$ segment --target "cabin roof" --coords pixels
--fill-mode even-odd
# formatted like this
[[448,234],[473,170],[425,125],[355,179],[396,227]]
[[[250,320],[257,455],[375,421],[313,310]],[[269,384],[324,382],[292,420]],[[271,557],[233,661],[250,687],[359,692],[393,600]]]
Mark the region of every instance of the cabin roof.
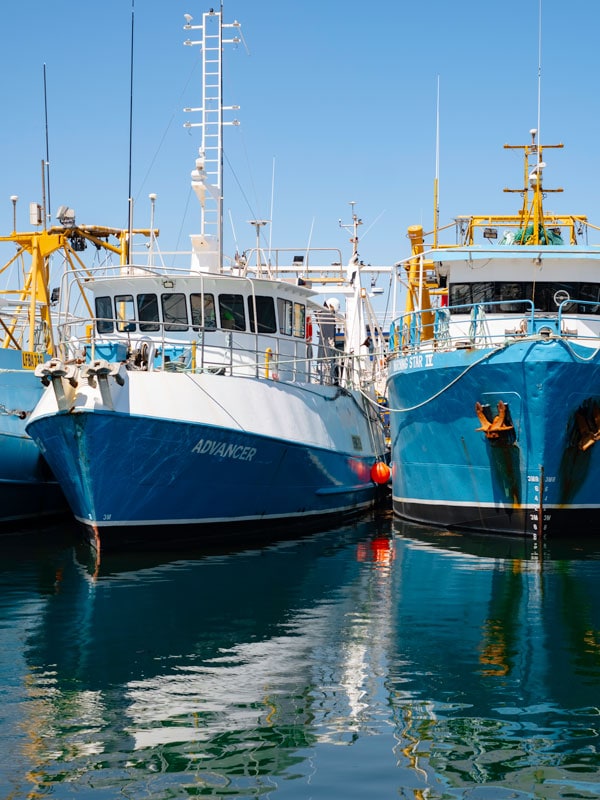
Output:
[[226,275],[204,274],[188,274],[174,273],[157,276],[145,274],[124,274],[105,276],[96,276],[89,285],[95,295],[106,294],[121,294],[145,292],[161,293],[166,291],[190,293],[203,291],[209,293],[227,292],[248,295],[252,294],[301,298],[305,302],[319,294],[310,288],[282,281]]
[[461,262],[468,263],[496,261],[515,261],[542,260],[546,263],[550,262],[568,260],[574,269],[579,262],[590,261],[597,261],[600,265],[600,248],[583,248],[579,246],[562,246],[528,245],[508,246],[500,245],[492,247],[486,247],[473,245],[466,247],[457,247],[433,250],[425,254],[426,258],[436,263],[445,262]]

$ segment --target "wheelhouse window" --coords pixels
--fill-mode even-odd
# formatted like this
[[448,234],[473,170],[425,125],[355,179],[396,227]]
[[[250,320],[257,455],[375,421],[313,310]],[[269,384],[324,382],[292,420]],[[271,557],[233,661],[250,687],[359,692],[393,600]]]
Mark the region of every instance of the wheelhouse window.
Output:
[[159,317],[158,300],[156,294],[138,294],[136,298],[137,302],[138,316],[140,331],[145,332],[160,331]]
[[161,295],[161,299],[164,327],[166,331],[184,331],[188,329],[188,322],[185,295],[182,293],[169,293]]
[[[582,299],[580,295],[580,284],[576,283],[537,283],[533,286],[532,293],[536,310],[556,312],[561,303],[563,312],[576,312],[579,308],[576,302],[564,302],[573,299]],[[582,310],[586,306],[581,306]]]
[[246,331],[245,313],[244,309],[243,296],[236,294],[221,294],[219,297],[219,314],[222,328],[240,331]]
[[[250,329],[252,332],[265,333],[275,333],[277,329],[276,322],[274,301],[272,297],[268,296],[250,296],[247,298],[248,304],[248,312],[250,324]],[[255,323],[254,311],[256,306],[257,325]]]
[[[459,305],[470,305],[475,303],[490,302],[494,300],[494,283],[486,282],[464,284],[452,284],[450,287],[450,305],[454,306]],[[457,309],[455,313],[466,313],[466,309]]]
[[582,306],[582,311],[585,309],[584,313],[595,314],[600,313],[600,284],[587,283],[583,283],[580,290],[579,299],[590,303],[594,303],[596,305],[586,306]]
[[131,332],[136,330],[133,295],[115,295],[115,304],[117,323],[117,330],[120,332]]
[[561,305],[564,313],[593,314],[600,314],[600,283],[556,282],[482,282],[449,284],[449,304],[451,313],[461,314],[468,313],[468,309],[455,306],[469,305],[486,302],[495,304],[489,306],[484,310],[497,313],[524,313],[529,310],[529,301],[533,302],[535,311],[550,313],[555,313]]
[[202,328],[209,330],[213,330],[217,328],[216,313],[215,303],[213,294],[209,294],[191,293],[190,298],[192,324],[195,330]]
[[496,284],[496,299],[500,298],[502,301],[498,306],[496,310],[501,312],[512,313],[518,313],[526,311],[526,305],[522,302],[526,297],[527,292],[525,287],[526,285],[522,283],[516,283],[500,283]]
[[282,298],[278,298],[277,301],[279,324],[279,332],[284,335],[291,336],[293,327],[292,325],[293,315],[293,303],[290,301]]
[[114,325],[113,320],[114,316],[112,308],[112,298],[109,296],[95,297],[95,311],[97,332],[100,334],[112,333],[114,330]]
[[294,336],[300,338],[305,338],[306,334],[306,308],[304,304],[298,303],[294,303],[293,333]]

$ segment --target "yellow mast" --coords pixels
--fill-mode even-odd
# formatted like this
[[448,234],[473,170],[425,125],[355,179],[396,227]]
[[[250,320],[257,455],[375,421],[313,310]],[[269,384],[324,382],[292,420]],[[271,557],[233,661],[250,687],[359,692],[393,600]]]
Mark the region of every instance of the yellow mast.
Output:
[[421,318],[421,341],[433,338],[434,332],[434,318],[431,308],[429,290],[426,280],[426,269],[431,268],[431,262],[423,259],[424,245],[424,233],[421,225],[414,225],[408,227],[408,236],[411,243],[411,252],[412,256],[406,267],[408,288],[406,304],[406,309],[408,313],[415,311],[422,311]]
[[[543,170],[546,166],[542,157],[544,148],[562,148],[563,144],[543,146],[536,142],[537,129],[530,130],[532,141],[526,145],[504,145],[504,149],[520,149],[524,151],[524,187],[520,189],[504,189],[505,192],[517,192],[523,195],[523,205],[520,213],[521,221],[521,238],[516,243],[532,245],[547,244],[549,240],[545,217],[543,209],[543,194],[550,192],[563,192],[562,188],[554,189],[543,189]],[[530,170],[530,160],[532,156],[536,156],[534,165]]]

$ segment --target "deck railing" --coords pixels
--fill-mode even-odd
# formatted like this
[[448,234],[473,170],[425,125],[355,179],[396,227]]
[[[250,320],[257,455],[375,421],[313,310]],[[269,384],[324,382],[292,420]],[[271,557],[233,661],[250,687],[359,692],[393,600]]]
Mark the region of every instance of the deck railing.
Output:
[[[390,328],[389,343],[390,357],[432,349],[437,351],[488,347],[530,337],[575,339],[579,342],[597,346],[600,339],[600,308],[597,302],[569,298],[558,305],[556,312],[537,312],[532,300],[495,301],[435,307],[427,312],[415,311],[402,315],[393,321]],[[590,309],[589,313],[573,313],[573,305]],[[500,306],[510,304],[511,312],[501,312]]]
[[[66,363],[83,363],[102,359],[110,363],[121,362],[130,370],[202,373],[262,378],[278,381],[329,384],[348,388],[368,385],[381,379],[385,366],[385,356],[374,352],[350,355],[322,341],[306,342],[301,339],[285,339],[281,336],[198,326],[189,331],[187,338],[175,338],[167,323],[152,323],[161,329],[150,336],[142,332],[98,334],[93,318],[73,317],[58,326],[59,338],[59,357]],[[113,324],[116,332],[123,319],[102,320]]]

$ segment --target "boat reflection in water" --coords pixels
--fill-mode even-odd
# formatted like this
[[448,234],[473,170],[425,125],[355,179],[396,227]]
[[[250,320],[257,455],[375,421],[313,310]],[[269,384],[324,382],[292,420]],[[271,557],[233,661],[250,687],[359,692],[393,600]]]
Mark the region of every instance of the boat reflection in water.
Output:
[[405,755],[411,752],[422,771],[425,788],[441,779],[453,788],[482,784],[507,790],[506,797],[597,797],[600,756],[598,693],[600,685],[600,609],[598,587],[600,549],[585,541],[566,544],[559,541],[537,543],[517,538],[452,533],[395,522],[397,550],[402,553],[401,580],[396,593],[395,643],[393,663],[387,678],[401,740],[412,739],[413,749],[402,747]]
[[4,560],[0,573],[0,644],[5,655],[0,667],[6,709],[0,727],[2,796],[85,797],[102,787],[108,796],[175,798],[194,796],[361,797],[462,798],[467,787],[480,787],[487,797],[596,797],[596,775],[600,766],[597,699],[600,682],[600,549],[552,541],[539,550],[531,540],[452,535],[381,518],[252,551],[112,555],[97,563],[69,542],[38,552],[28,547]]

